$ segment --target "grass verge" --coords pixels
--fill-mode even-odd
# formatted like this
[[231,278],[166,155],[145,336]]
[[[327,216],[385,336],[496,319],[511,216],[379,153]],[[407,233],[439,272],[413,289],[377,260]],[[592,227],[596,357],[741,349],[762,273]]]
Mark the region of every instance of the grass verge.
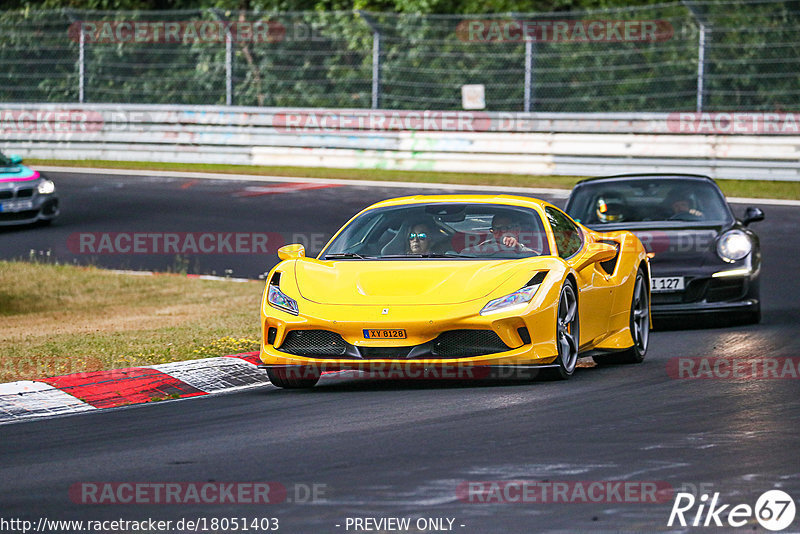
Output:
[[[317,178],[358,179],[380,181],[402,181],[426,183],[442,183],[462,185],[492,185],[569,189],[584,177],[472,173],[384,170],[386,169],[347,169],[274,166],[258,166],[211,164],[141,162],[132,162],[97,160],[70,160],[26,159],[31,166],[42,165],[103,168],[200,172]],[[716,180],[720,187],[727,196],[736,197],[769,198],[799,200],[800,190],[796,182],[767,181],[762,180]]]
[[260,337],[258,313],[263,282],[233,283],[201,280],[175,276],[127,276],[92,267],[0,261],[0,321],[3,325],[0,341],[0,382],[29,379],[217,356],[258,350]]

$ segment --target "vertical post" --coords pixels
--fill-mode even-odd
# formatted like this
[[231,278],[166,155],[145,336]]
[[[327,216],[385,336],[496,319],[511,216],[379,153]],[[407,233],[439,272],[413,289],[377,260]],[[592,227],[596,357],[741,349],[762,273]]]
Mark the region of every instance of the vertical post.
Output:
[[531,108],[532,86],[532,72],[533,50],[533,42],[531,36],[526,36],[525,45],[525,58],[524,81],[524,99],[523,108],[524,112],[530,112]]
[[215,19],[225,26],[225,43],[226,47],[225,52],[225,100],[227,107],[233,104],[233,83],[232,79],[233,57],[233,48],[232,35],[229,21],[221,14],[221,10],[214,8],[208,10]]
[[372,88],[371,109],[378,109],[380,106],[380,100],[381,86],[380,82],[381,72],[381,37],[380,28],[376,20],[368,13],[361,10],[355,11],[362,17],[372,32],[373,39],[372,62]]
[[690,0],[682,0],[683,4],[687,7],[698,26],[699,31],[698,52],[697,89],[696,102],[696,112],[702,112],[704,104],[705,80],[705,59],[706,35],[711,24],[706,12],[704,5]]
[[372,68],[372,98],[371,105],[372,109],[378,109],[380,106],[380,73],[381,38],[381,34],[376,30],[373,34],[373,45]]
[[80,22],[79,44],[78,73],[79,80],[78,95],[79,103],[84,103],[85,99],[85,33],[83,23]]
[[697,93],[696,112],[702,112],[703,108],[705,65],[705,50],[706,26],[701,22],[699,26],[698,64],[697,83]]
[[226,26],[226,54],[225,58],[226,80],[226,105],[231,106],[233,102],[233,87],[232,78],[233,56],[232,37],[230,27]]

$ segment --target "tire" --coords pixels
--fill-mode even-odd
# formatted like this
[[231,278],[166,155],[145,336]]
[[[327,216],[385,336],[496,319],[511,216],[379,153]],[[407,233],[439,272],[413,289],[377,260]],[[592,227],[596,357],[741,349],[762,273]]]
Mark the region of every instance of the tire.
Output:
[[636,276],[630,311],[630,330],[634,343],[632,347],[621,352],[594,356],[593,360],[598,364],[617,364],[640,363],[644,360],[649,343],[650,324],[649,309],[649,290],[644,272],[640,267]]
[[543,369],[543,375],[545,379],[556,380],[565,380],[572,376],[575,370],[578,358],[578,352],[580,344],[579,314],[577,297],[577,293],[572,282],[567,281],[562,288],[559,297],[556,326],[556,342],[558,353],[555,363],[558,367]]
[[314,387],[320,378],[320,372],[309,368],[267,368],[266,373],[271,383],[277,387],[287,389],[305,389]]

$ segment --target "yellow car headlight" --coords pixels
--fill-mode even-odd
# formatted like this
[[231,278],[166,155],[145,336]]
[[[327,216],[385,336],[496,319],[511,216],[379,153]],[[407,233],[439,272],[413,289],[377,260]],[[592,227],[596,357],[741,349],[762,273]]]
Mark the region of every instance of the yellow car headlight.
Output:
[[488,315],[494,313],[506,311],[516,308],[523,308],[528,304],[535,294],[541,284],[530,285],[525,287],[508,295],[490,301],[480,310],[480,315]]
[[299,310],[297,301],[286,295],[275,285],[270,284],[268,288],[268,303],[272,306],[293,315],[299,315]]

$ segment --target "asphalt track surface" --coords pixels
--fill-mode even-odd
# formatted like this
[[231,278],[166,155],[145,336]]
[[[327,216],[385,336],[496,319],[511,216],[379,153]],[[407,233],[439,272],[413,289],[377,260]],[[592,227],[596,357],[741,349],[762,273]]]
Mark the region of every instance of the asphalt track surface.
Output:
[[[800,379],[673,379],[667,370],[672,357],[795,357],[799,356],[800,292],[796,279],[800,209],[763,205],[767,219],[757,226],[763,249],[762,293],[764,317],[761,325],[672,329],[653,332],[646,361],[639,365],[579,368],[569,381],[509,383],[367,380],[349,375],[326,376],[312,391],[284,391],[268,386],[220,396],[164,402],[8,425],[0,429],[0,511],[3,518],[109,520],[116,519],[279,518],[281,532],[356,532],[346,518],[451,518],[454,532],[729,531],[733,528],[667,528],[672,499],[657,503],[474,503],[459,499],[458,486],[469,481],[651,481],[708,494],[719,492],[720,504],[754,504],[761,493],[777,487],[800,499]],[[53,227],[0,231],[2,257],[27,256],[29,249],[47,250],[61,259],[87,259],[69,255],[65,242],[73,231],[249,231],[330,233],[356,211],[375,200],[416,192],[394,189],[343,187],[246,197],[234,195],[251,184],[204,181],[185,187],[186,179],[93,177],[57,175],[65,212]],[[290,501],[271,504],[91,505],[71,502],[68,488],[79,482],[278,482],[287,488]],[[233,269],[234,275],[254,277],[275,263],[276,259],[247,255],[239,257],[201,258],[201,268]],[[91,262],[114,267],[162,269],[170,257],[97,256]],[[316,483],[321,494],[315,503],[304,502],[305,488]],[[752,519],[739,531],[765,531]],[[800,515],[787,531],[800,532]]]

